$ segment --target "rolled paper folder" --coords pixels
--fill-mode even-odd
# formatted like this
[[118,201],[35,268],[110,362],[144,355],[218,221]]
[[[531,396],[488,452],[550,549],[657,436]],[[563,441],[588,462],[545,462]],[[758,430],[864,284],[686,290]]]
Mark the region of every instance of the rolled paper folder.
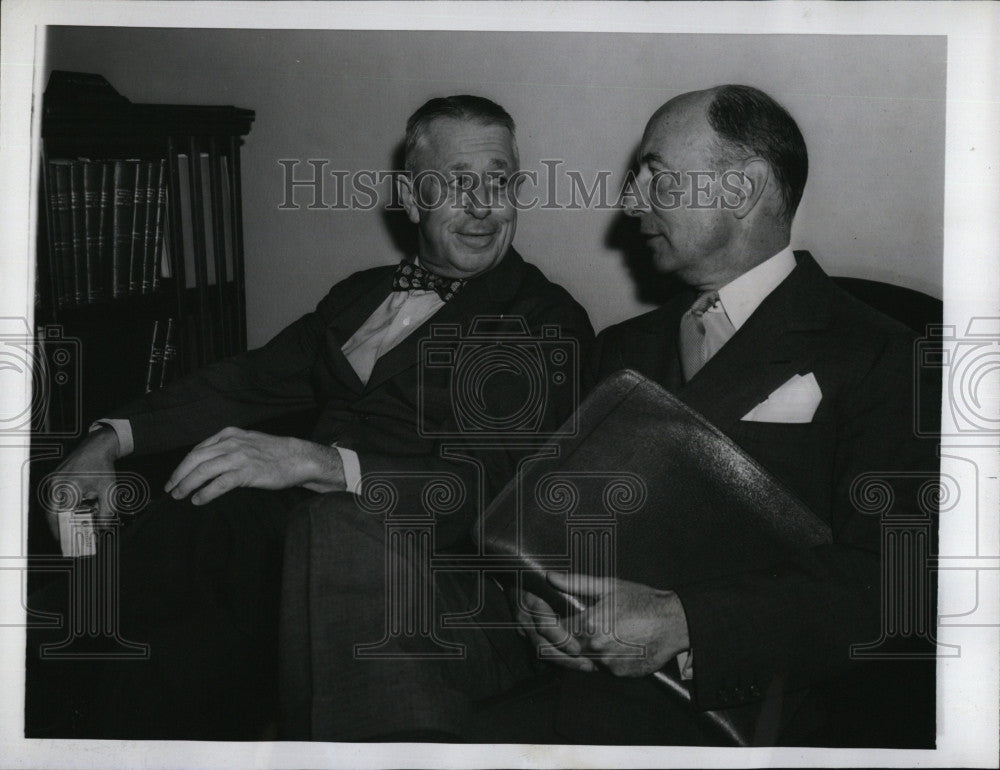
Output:
[[[554,569],[617,577],[667,590],[765,567],[793,556],[799,561],[808,560],[810,547],[832,542],[831,529],[727,436],[660,386],[631,370],[622,370],[603,381],[578,408],[578,433],[550,441],[548,457],[528,462],[487,509],[476,535],[486,552],[512,557],[521,564],[522,586],[542,597],[559,613],[581,608],[579,601],[555,591],[545,579],[545,572]],[[732,725],[722,712],[703,712],[712,726],[737,743],[746,742],[746,725]],[[654,675],[676,695],[691,700],[673,665]]]

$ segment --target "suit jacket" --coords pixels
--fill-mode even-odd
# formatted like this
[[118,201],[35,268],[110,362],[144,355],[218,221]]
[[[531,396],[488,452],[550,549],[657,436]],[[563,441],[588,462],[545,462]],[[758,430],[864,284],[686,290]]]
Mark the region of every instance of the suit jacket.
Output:
[[[137,455],[196,443],[226,426],[244,426],[311,407],[319,412],[311,437],[315,442],[340,445],[358,453],[363,474],[447,471],[459,475],[466,487],[466,513],[473,514],[478,509],[481,474],[487,497],[499,490],[512,472],[514,459],[503,451],[472,451],[477,462],[451,462],[441,458],[439,434],[456,431],[452,371],[446,366],[424,367],[421,381],[420,342],[430,337],[432,325],[456,324],[461,330],[458,340],[467,339],[476,316],[523,316],[532,335],[539,335],[544,325],[559,325],[563,337],[577,341],[577,362],[582,360],[594,336],[586,313],[574,299],[511,249],[497,267],[473,279],[435,315],[378,360],[367,383],[362,383],[340,349],[390,292],[395,264],[357,272],[334,286],[313,312],[302,316],[262,347],[213,364],[133,402],[110,416],[130,419]],[[567,387],[544,389],[541,431],[559,426],[576,406],[572,375]],[[502,415],[516,410],[527,396],[516,388],[502,386],[503,378],[488,378],[482,395],[486,408]],[[463,536],[469,526],[468,516],[449,516],[444,532],[439,525],[439,545]],[[423,483],[398,480],[403,493],[419,493]],[[422,425],[418,427],[419,399],[423,399]]]
[[[849,645],[879,640],[881,613],[880,553],[882,522],[879,515],[860,512],[851,498],[852,482],[864,473],[917,473],[896,484],[892,516],[917,512],[916,486],[937,473],[935,443],[914,438],[913,332],[852,298],[830,280],[807,252],[796,252],[797,266],[727,343],[686,385],[682,380],[677,344],[678,321],[696,296],[689,290],[656,310],[603,331],[595,343],[587,378],[592,382],[623,368],[632,368],[655,380],[702,414],[781,480],[833,528],[834,544],[813,549],[820,567],[788,562],[773,569],[677,589],[687,616],[694,659],[693,697],[700,709],[728,708],[760,699],[769,692],[786,691],[827,680],[850,667]],[[749,422],[740,419],[793,375],[814,373],[823,397],[811,422],[804,424]]]

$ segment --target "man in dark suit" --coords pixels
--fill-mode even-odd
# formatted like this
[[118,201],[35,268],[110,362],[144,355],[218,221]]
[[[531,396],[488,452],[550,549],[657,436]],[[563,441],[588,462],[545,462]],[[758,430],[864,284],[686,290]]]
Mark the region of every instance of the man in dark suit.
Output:
[[[579,636],[539,624],[529,611],[552,612],[540,598],[525,593],[519,617],[535,644],[553,643],[567,672],[557,721],[569,738],[586,741],[696,743],[706,740],[682,710],[670,716],[642,676],[678,662],[697,709],[726,709],[771,700],[767,741],[828,744],[909,741],[911,746],[933,743],[933,660],[929,664],[931,688],[914,686],[914,675],[926,676],[929,668],[896,663],[852,665],[850,647],[879,639],[881,613],[880,518],[863,512],[852,485],[868,472],[899,480],[892,515],[917,514],[915,487],[936,475],[935,444],[914,438],[913,332],[848,296],[833,283],[809,254],[789,249],[791,226],[807,177],[806,145],[792,117],[768,95],[747,86],[725,86],[677,96],[658,110],[647,124],[639,153],[638,196],[625,206],[647,238],[655,265],[689,287],[661,308],[601,332],[591,357],[591,382],[621,369],[634,369],[659,383],[710,420],[797,495],[833,530],[833,544],[813,549],[808,558],[730,579],[659,589],[619,580],[587,588],[594,618],[613,600],[614,630],[582,624]],[[614,657],[615,637],[647,647],[642,658]],[[840,712],[855,712],[853,725],[831,719],[831,700],[842,700]],[[569,589],[569,580],[554,574],[556,588]],[[927,606],[906,608],[926,620]]]
[[[163,497],[124,531],[121,544],[120,591],[121,630],[125,638],[151,644],[151,659],[96,667],[77,662],[41,665],[43,683],[28,692],[28,734],[99,737],[254,738],[275,715],[277,620],[283,544],[289,520],[303,510],[314,516],[360,516],[353,494],[361,492],[361,475],[395,473],[401,506],[418,506],[424,488],[416,479],[436,473],[458,484],[465,503],[449,506],[437,533],[439,546],[462,541],[479,506],[512,475],[516,456],[499,450],[452,460],[442,454],[440,436],[458,432],[453,367],[427,365],[420,352],[436,325],[452,331],[443,344],[460,343],[492,323],[490,344],[502,344],[513,320],[514,340],[543,334],[589,346],[593,333],[584,310],[562,289],[522,260],[512,246],[517,216],[512,179],[519,167],[512,120],[503,108],[482,97],[456,96],[430,100],[408,120],[406,141],[407,174],[397,179],[399,197],[418,234],[418,254],[401,264],[359,272],[334,286],[320,304],[261,348],[211,366],[132,403],[101,421],[60,469],[64,477],[105,506],[116,460],[130,453],[149,453],[199,442],[172,473]],[[566,385],[526,394],[524,381],[503,368],[471,386],[481,420],[518,413],[527,398],[538,429],[561,423],[574,407],[576,372],[567,372]],[[239,428],[305,408],[319,412],[309,440]],[[32,604],[39,610],[66,603],[57,586]],[[70,727],[52,720],[54,703],[76,713]],[[40,635],[29,639],[29,670],[36,671]],[[381,579],[385,563],[379,551],[369,573]],[[289,563],[308,559],[308,542],[303,552],[289,551]],[[363,580],[347,561],[331,565]],[[353,557],[368,552],[348,545],[343,545]]]

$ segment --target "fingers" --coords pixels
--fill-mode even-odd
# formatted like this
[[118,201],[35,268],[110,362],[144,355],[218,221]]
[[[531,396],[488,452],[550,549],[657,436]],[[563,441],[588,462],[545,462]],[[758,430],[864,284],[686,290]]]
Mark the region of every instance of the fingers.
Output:
[[597,665],[588,657],[577,655],[571,655],[550,644],[538,639],[531,639],[540,659],[568,669],[586,672],[592,672],[597,670]]
[[545,601],[530,592],[522,591],[518,608],[515,615],[518,621],[527,632],[533,644],[542,656],[548,659],[550,649],[555,657],[567,656],[576,658],[581,652],[581,644],[568,630],[562,621]]
[[177,483],[181,479],[188,475],[194,467],[208,459],[217,456],[223,451],[218,445],[226,439],[242,437],[249,432],[235,427],[227,427],[207,438],[192,448],[174,471],[165,486],[164,490],[169,493]]
[[[198,487],[200,484],[193,486],[189,484],[180,490],[181,484],[187,479],[201,466],[218,458],[232,453],[232,447],[227,444],[216,444],[201,448],[196,448],[187,454],[171,475],[164,488],[169,493],[179,500]],[[202,484],[211,477],[205,477],[200,480]]]
[[207,503],[227,492],[241,485],[241,477],[239,473],[235,472],[227,472],[218,476],[192,496],[191,501],[194,505],[202,505]]
[[534,614],[556,618],[556,614],[549,604],[540,597],[527,590],[521,590],[519,594],[518,611],[526,610]]
[[[556,641],[573,642],[576,648],[561,649],[560,645],[541,635],[541,628],[533,623],[533,618],[522,610],[517,617],[522,626],[523,635],[527,638],[539,659],[570,669],[582,671],[596,671],[596,665],[588,658],[579,656],[578,651],[578,646],[571,636],[562,629],[562,638]],[[567,649],[577,649],[571,653]]]
[[[220,476],[240,471],[243,466],[242,459],[239,455],[231,453],[222,453],[193,467],[187,475],[179,479],[170,491],[171,496],[178,500],[183,498]],[[202,502],[209,501],[202,496]]]
[[559,618],[553,609],[544,600],[528,591],[521,591],[517,614],[519,622],[534,631],[549,643],[560,646],[566,643],[568,638],[571,639],[567,631],[559,622]]

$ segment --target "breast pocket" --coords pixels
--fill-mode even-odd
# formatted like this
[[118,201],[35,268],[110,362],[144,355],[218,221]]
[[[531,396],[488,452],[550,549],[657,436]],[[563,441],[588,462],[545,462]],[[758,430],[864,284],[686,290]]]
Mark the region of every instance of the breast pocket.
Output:
[[835,433],[833,424],[825,421],[806,423],[773,423],[741,421],[730,429],[730,435],[739,446],[781,482],[819,513],[827,507],[832,482],[835,453]]

